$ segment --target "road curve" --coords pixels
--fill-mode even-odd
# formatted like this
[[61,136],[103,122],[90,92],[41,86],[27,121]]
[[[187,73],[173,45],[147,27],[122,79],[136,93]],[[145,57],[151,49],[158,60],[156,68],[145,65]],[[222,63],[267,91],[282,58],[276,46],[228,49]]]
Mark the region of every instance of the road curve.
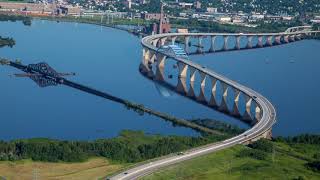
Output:
[[[224,82],[251,97],[254,97],[254,100],[261,109],[262,113],[261,119],[250,129],[241,134],[226,140],[219,142],[192,149],[186,152],[182,155],[173,155],[138,166],[121,173],[113,176],[107,179],[118,180],[128,180],[137,179],[144,176],[149,174],[161,168],[187,160],[194,158],[220,150],[239,144],[243,144],[260,138],[270,131],[273,125],[276,121],[276,113],[275,109],[271,103],[264,97],[258,93],[251,89],[221,75],[211,70],[193,62],[187,59],[174,57],[171,55],[164,52],[160,52],[153,42],[158,40],[164,38],[175,36],[202,36],[225,35],[256,35],[258,34],[246,34],[238,33],[240,34],[220,33],[185,33],[181,34],[177,33],[172,33],[168,34],[163,34],[148,36],[142,39],[142,47],[152,51],[174,59],[179,62],[181,62],[217,79]],[[281,33],[263,33],[258,35],[295,35],[300,33],[298,32],[285,32]],[[308,33],[312,31],[304,31],[304,33]]]

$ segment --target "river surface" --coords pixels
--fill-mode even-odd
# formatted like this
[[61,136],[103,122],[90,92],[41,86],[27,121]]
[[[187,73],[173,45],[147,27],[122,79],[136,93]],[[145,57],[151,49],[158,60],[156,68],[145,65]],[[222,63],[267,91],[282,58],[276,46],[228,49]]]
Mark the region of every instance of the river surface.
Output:
[[[182,118],[209,118],[221,120],[246,128],[246,125],[233,118],[224,115],[181,96],[166,91],[141,75],[138,70],[142,53],[139,38],[122,31],[93,25],[35,20],[31,26],[25,26],[20,22],[0,22],[0,35],[12,37],[16,40],[16,47],[0,49],[0,56],[15,59],[21,59],[24,64],[35,63],[44,61],[60,72],[76,72],[76,76],[69,79],[149,107]],[[63,86],[40,88],[32,80],[24,78],[12,78],[8,75],[19,72],[9,67],[0,67],[0,93],[0,138],[5,140],[21,138],[44,137],[63,139],[93,139],[114,137],[123,129],[143,130],[147,133],[169,135],[184,135],[197,136],[197,133],[187,128],[175,127],[159,118],[148,115],[141,116],[135,112],[127,110],[124,106]],[[279,117],[273,131],[274,135],[291,135],[303,133],[320,133],[320,123],[315,115],[319,106],[320,97],[316,92],[320,85],[318,80],[320,63],[319,58],[320,41],[301,41],[296,43],[271,48],[195,56],[191,58],[217,71],[258,91],[272,101],[276,108]]]

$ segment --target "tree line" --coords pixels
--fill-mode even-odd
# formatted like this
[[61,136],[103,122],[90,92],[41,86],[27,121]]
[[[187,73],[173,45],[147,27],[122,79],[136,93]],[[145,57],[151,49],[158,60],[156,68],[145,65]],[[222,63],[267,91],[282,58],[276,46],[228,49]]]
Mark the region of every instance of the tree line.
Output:
[[[27,26],[31,26],[32,22],[32,18],[28,16],[17,15],[1,14],[0,15],[0,21],[12,21],[10,22],[22,21],[23,24]],[[1,5],[0,8],[1,10]]]
[[24,159],[31,159],[37,161],[57,162],[61,161],[68,162],[80,162],[85,161],[90,157],[105,157],[115,161],[133,163],[157,157],[176,152],[179,152],[191,148],[209,143],[219,141],[225,138],[224,136],[213,135],[207,135],[195,137],[166,136],[152,135],[146,135],[142,132],[138,131],[131,131],[127,130],[120,133],[118,137],[107,139],[100,139],[92,141],[69,141],[46,139],[32,139],[8,141],[0,141],[0,161],[12,161]]

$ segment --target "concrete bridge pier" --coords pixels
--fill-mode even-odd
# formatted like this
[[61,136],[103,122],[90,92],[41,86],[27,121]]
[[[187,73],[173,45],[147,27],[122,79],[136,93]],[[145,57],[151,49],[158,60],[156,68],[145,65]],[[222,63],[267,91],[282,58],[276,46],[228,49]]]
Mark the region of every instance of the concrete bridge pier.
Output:
[[150,50],[146,48],[144,48],[143,47],[142,52],[143,50],[142,55],[143,53],[142,57],[142,61],[139,68],[142,73],[148,73],[150,70],[148,63],[150,58]]
[[177,36],[173,36],[172,35],[171,40],[172,45],[174,45],[177,38]]
[[233,109],[231,115],[232,115],[236,117],[240,117],[239,106],[239,100],[240,94],[240,90],[239,90],[235,88],[233,88],[235,97],[234,96],[234,100]]
[[198,39],[198,44],[197,51],[195,52],[200,53],[202,53],[203,52],[202,47],[202,38],[203,40],[202,36],[199,36]]
[[187,55],[188,53],[189,55],[189,45],[190,37],[189,36],[185,36],[184,39],[185,41],[185,45],[184,49]]
[[241,48],[240,44],[241,36],[236,36],[236,44],[235,49],[240,50]]
[[156,73],[155,80],[159,81],[163,81],[165,80],[164,71],[166,56],[163,55],[159,53],[156,58],[157,58],[157,64]]
[[300,41],[301,39],[301,34],[297,34],[295,37],[296,42],[297,41]]
[[148,69],[147,76],[151,78],[154,77],[154,73],[152,69],[152,64],[156,62],[156,53],[150,50],[149,49],[149,53],[148,57],[149,55],[148,60],[149,58],[148,63]]
[[216,91],[217,83],[217,79],[216,79],[213,77],[211,77],[212,86],[211,89],[211,95],[208,105],[213,107],[217,107],[218,106],[216,100]]
[[161,42],[160,47],[166,44],[167,37],[164,37],[160,39],[160,44]]
[[273,45],[273,41],[271,40],[273,40],[273,36],[267,36],[267,44],[268,46],[272,46]]
[[158,43],[159,39],[155,39],[152,41],[152,45],[156,47],[158,47]]
[[195,97],[194,86],[195,79],[196,69],[194,67],[190,67],[190,86],[188,91],[187,96],[191,97]]
[[263,36],[258,36],[258,45],[257,46],[261,48],[264,46],[263,41]]
[[220,81],[222,86],[222,90],[223,92],[221,104],[220,103],[219,110],[221,111],[229,113],[227,112],[229,112],[227,104],[228,91],[229,85],[221,81]]
[[289,43],[289,35],[285,35],[284,37],[284,41],[285,43]]
[[183,94],[186,94],[187,92],[186,79],[188,67],[189,66],[181,62],[178,62],[179,73],[178,82],[176,89],[179,92]]
[[252,47],[252,42],[253,36],[247,36],[247,44],[246,48],[251,49]]
[[275,43],[276,45],[280,45],[281,43],[281,36],[276,36],[275,39]]
[[226,51],[228,50],[228,40],[229,36],[228,35],[224,35],[226,36],[223,36],[224,40],[223,50]]
[[260,121],[262,117],[262,113],[261,108],[257,105],[255,109],[255,119],[258,123]]
[[270,130],[265,132],[261,137],[267,139],[271,140],[272,138],[272,129],[270,129]]
[[211,36],[211,45],[209,51],[210,52],[215,52],[215,42],[216,36]]
[[295,35],[290,35],[289,38],[289,42],[294,42],[295,40]]
[[243,119],[247,121],[251,121],[253,120],[251,114],[251,110],[252,98],[247,95],[245,95],[245,100],[246,104],[245,111],[243,117]]
[[201,81],[200,88],[200,93],[198,97],[197,96],[197,101],[202,102],[207,102],[207,101],[205,97],[205,88],[206,78],[206,74],[204,72],[200,72]]

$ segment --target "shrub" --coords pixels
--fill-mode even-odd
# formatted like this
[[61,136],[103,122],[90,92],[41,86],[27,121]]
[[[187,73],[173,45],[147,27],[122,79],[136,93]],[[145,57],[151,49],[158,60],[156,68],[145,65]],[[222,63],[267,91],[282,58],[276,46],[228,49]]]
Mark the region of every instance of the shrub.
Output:
[[266,155],[268,154],[260,150],[252,149],[245,149],[241,151],[237,154],[237,157],[248,157],[259,160],[267,160],[268,155]]
[[314,171],[319,172],[320,172],[320,161],[315,161],[311,162],[308,162],[306,165],[306,166]]
[[249,147],[254,148],[252,149],[257,149],[265,152],[270,153],[273,151],[273,146],[272,142],[266,139],[261,139],[249,145]]

